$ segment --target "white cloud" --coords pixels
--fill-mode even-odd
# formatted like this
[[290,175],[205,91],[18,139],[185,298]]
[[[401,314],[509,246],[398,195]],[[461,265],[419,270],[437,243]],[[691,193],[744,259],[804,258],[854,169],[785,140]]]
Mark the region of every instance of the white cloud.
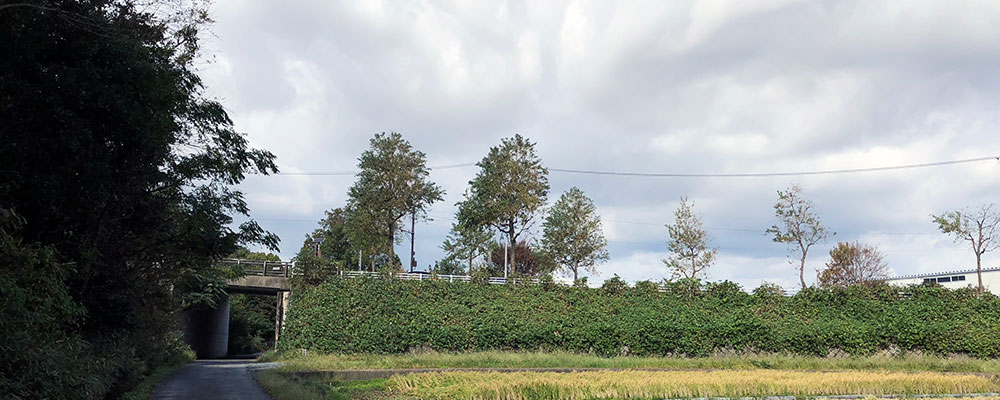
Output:
[[[203,71],[209,94],[222,100],[240,131],[247,132],[252,143],[274,152],[283,171],[351,171],[373,133],[398,130],[428,156],[431,166],[479,161],[500,138],[519,132],[535,141],[547,167],[650,172],[770,172],[869,167],[967,158],[1000,153],[1000,117],[994,103],[1000,92],[1000,4],[988,2],[925,2],[919,3],[759,1],[737,3],[709,1],[631,3],[586,1],[453,3],[430,1],[404,5],[388,2],[333,3],[236,1],[218,4],[214,11],[216,24]],[[1000,184],[1000,162],[859,174],[742,179],[674,179],[551,174],[553,199],[573,185],[593,198],[603,216],[612,254],[600,280],[617,273],[628,280],[664,278],[665,227],[680,195],[692,198],[722,253],[711,279],[731,279],[751,288],[766,280],[794,287],[798,277],[785,258],[785,249],[762,234],[772,222],[775,191],[799,182],[837,237],[810,252],[810,282],[836,240],[870,240],[885,250],[895,273],[912,273],[972,265],[961,246],[936,233],[929,214],[995,200]],[[325,209],[344,205],[351,176],[253,177],[242,186],[256,217],[284,238],[281,254],[290,258]],[[439,257],[451,214],[476,168],[437,170],[431,175],[449,194],[430,211],[437,220],[418,228],[417,252],[422,266]]]

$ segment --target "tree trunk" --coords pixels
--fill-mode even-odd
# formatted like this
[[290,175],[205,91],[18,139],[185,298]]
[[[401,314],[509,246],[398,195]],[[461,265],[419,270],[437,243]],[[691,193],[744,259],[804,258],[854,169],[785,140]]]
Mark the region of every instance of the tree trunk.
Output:
[[516,253],[515,249],[516,243],[516,237],[514,231],[514,225],[512,221],[509,225],[508,242],[509,240],[509,272],[513,272],[515,269],[515,255]]
[[416,217],[415,212],[411,214],[411,240],[410,263],[410,272],[412,273],[414,269],[415,263],[415,252],[414,248],[415,238],[415,221]]
[[981,259],[981,255],[978,251],[976,254],[977,258],[977,268],[978,286],[978,290],[981,294],[984,290],[984,287],[982,278]]
[[800,280],[801,288],[804,289],[806,288],[806,284],[804,280],[804,267],[807,254],[807,251],[803,251],[802,256],[800,260]]
[[574,278],[573,283],[575,284],[578,280],[578,266],[574,266],[573,268]]
[[389,240],[388,247],[388,253],[389,263],[393,262],[395,254],[395,249],[394,249],[396,225],[395,222],[390,225],[389,235],[388,236]]
[[692,272],[691,277],[693,280],[696,276],[696,257],[692,257],[691,262],[692,260]]

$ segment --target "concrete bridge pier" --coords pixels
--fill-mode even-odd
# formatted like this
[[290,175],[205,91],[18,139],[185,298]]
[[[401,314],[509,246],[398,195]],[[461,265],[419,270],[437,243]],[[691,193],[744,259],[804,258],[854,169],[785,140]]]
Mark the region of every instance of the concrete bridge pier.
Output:
[[198,359],[211,358],[220,358],[226,356],[228,352],[230,306],[229,295],[219,299],[215,308],[195,308],[182,312],[180,319],[183,327],[184,340],[195,352]]
[[289,299],[291,292],[289,291],[282,291],[277,293],[277,302],[275,324],[275,332],[274,339],[275,347],[277,347],[278,339],[284,324],[286,315],[289,307]]

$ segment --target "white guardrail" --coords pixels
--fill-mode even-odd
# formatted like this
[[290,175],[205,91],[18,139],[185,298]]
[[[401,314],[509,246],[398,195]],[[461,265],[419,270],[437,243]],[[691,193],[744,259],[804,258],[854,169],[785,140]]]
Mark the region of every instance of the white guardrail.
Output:
[[[294,274],[294,263],[282,261],[265,261],[238,259],[222,259],[216,265],[235,265],[241,267],[247,275],[283,277],[288,277]],[[394,278],[402,280],[415,280],[419,281],[432,280],[455,282],[469,282],[473,279],[467,275],[454,275],[400,272],[392,274]],[[338,272],[340,276],[351,278],[363,276],[379,277],[384,275],[378,272],[350,270]],[[536,278],[510,278],[513,283],[539,284],[540,280]],[[507,284],[509,279],[502,277],[490,277],[487,283],[499,285]],[[794,296],[799,290],[782,290],[785,296]],[[658,289],[661,293],[666,291],[666,287],[658,284]]]
[[[465,282],[469,282],[472,280],[471,276],[465,275],[454,275],[402,272],[391,274],[394,278],[402,280],[415,280],[419,281],[428,280],[434,280],[454,282],[458,281]],[[378,272],[350,270],[351,271],[342,271],[338,274],[343,277],[376,276],[383,276]],[[512,278],[511,281],[532,284],[537,284],[541,281],[536,278]],[[508,279],[503,277],[490,277],[488,282],[491,284],[504,284],[508,283]]]

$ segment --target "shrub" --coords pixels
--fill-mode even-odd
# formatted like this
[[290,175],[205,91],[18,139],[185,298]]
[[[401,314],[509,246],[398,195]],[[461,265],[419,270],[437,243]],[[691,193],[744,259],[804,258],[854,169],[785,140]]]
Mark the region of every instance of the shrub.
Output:
[[628,284],[623,280],[616,274],[613,277],[605,281],[602,286],[601,290],[604,294],[613,295],[619,295],[625,292],[628,288]]
[[471,281],[478,284],[488,284],[491,276],[490,271],[486,268],[476,268],[471,274]]
[[554,290],[557,285],[553,278],[550,274],[543,274],[539,279],[539,283],[542,288],[546,290]]
[[637,281],[634,286],[634,290],[638,293],[647,294],[649,295],[658,293],[659,287],[657,283],[647,280]]

